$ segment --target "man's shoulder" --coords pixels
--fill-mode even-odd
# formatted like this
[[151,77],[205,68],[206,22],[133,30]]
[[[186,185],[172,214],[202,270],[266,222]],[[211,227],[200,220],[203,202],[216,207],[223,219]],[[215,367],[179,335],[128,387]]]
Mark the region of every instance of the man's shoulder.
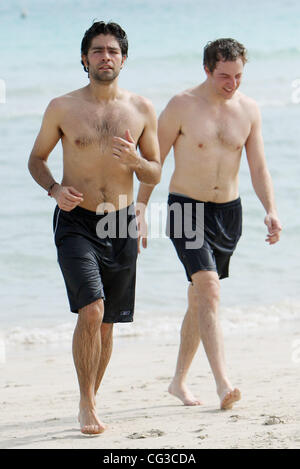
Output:
[[240,92],[239,91],[238,100],[240,108],[240,109],[244,116],[248,116],[249,120],[251,123],[251,125],[258,124],[261,120],[261,115],[258,103],[252,98]]
[[132,92],[127,91],[125,95],[124,95],[131,105],[135,107],[140,113],[145,114],[153,113],[154,112],[154,108],[153,104],[151,100],[144,96],[136,94]]
[[173,111],[177,111],[178,112],[181,110],[185,109],[188,105],[193,103],[195,98],[195,90],[196,89],[192,88],[191,89],[187,89],[180,92],[173,96],[169,101],[167,105],[167,108]]
[[238,101],[241,106],[246,110],[249,112],[253,112],[256,113],[259,111],[259,107],[257,102],[252,98],[244,94],[245,93],[238,92]]
[[56,97],[52,98],[48,105],[48,109],[54,110],[58,111],[63,110],[72,105],[77,101],[75,100],[82,98],[83,96],[83,88],[80,89],[68,92],[63,95]]
[[178,93],[171,98],[170,102],[172,102],[175,104],[182,104],[182,102],[185,102],[193,100],[195,97],[197,92],[196,90],[198,89],[194,88],[188,88],[190,89],[186,89]]

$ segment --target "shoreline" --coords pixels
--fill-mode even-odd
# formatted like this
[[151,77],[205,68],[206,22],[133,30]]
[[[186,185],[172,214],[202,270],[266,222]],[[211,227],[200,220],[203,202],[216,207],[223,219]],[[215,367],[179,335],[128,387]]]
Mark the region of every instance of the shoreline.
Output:
[[100,436],[87,436],[80,433],[77,417],[79,395],[76,376],[69,344],[64,344],[64,348],[46,346],[19,347],[7,351],[7,363],[0,365],[1,411],[0,448],[14,449],[25,448],[71,448],[124,449],[147,448],[183,449],[226,448],[300,448],[300,412],[298,400],[300,357],[296,347],[300,348],[300,322],[294,322],[288,327],[269,327],[225,335],[225,345],[228,373],[233,385],[241,389],[243,399],[228,411],[220,411],[214,381],[203,348],[201,344],[188,377],[188,384],[195,396],[204,401],[204,405],[195,407],[184,407],[179,400],[168,394],[167,388],[175,368],[179,337],[174,337],[165,343],[164,339],[126,338],[115,338],[113,354],[97,398],[98,416],[108,425],[107,430]]
[[[256,303],[240,306],[229,306],[221,304],[219,312],[221,327],[226,336],[244,334],[248,332],[254,333],[262,329],[288,328],[300,321],[300,304],[299,299],[286,298],[277,303],[256,304]],[[45,346],[51,348],[59,347],[71,341],[78,317],[74,314],[62,312],[60,320],[56,318],[42,317],[36,317],[25,320],[13,321],[9,323],[3,321],[0,330],[0,354],[2,345],[8,349],[20,349],[20,354],[23,347]],[[186,305],[180,309],[174,311],[156,310],[137,308],[133,323],[117,324],[114,329],[114,336],[119,339],[141,339],[150,337],[154,340],[162,338],[167,341],[176,339],[179,335]]]

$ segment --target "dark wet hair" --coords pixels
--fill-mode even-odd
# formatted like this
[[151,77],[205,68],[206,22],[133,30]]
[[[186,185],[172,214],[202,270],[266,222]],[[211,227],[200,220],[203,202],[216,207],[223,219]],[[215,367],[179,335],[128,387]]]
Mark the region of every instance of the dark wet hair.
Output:
[[[95,21],[90,28],[86,31],[81,43],[81,54],[87,56],[93,38],[101,34],[114,36],[117,40],[120,46],[121,51],[122,55],[127,57],[128,53],[128,41],[127,36],[124,30],[117,23],[111,22],[106,23],[102,21]],[[85,71],[88,72],[82,60],[81,61]]]
[[203,65],[206,66],[211,73],[215,70],[218,61],[235,61],[240,58],[244,65],[247,61],[247,52],[246,48],[242,44],[235,40],[231,38],[222,38],[214,41],[208,42],[204,49]]

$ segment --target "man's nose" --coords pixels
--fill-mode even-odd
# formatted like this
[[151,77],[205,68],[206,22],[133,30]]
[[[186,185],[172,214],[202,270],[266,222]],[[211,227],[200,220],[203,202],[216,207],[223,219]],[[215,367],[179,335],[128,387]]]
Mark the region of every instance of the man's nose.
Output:
[[230,77],[228,85],[229,83],[230,87],[234,89],[235,87],[236,89],[237,84],[237,80],[235,78],[231,78]]
[[108,51],[107,50],[103,50],[102,56],[102,60],[104,61],[109,60],[110,56]]

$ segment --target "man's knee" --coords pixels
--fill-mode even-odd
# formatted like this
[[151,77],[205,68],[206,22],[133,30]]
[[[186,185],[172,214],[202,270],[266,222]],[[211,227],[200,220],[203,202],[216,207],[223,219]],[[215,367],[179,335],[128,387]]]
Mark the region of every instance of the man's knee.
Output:
[[103,300],[98,300],[84,307],[79,310],[79,317],[78,319],[81,324],[83,324],[88,327],[93,328],[99,328],[101,325],[103,319],[104,311],[104,307]]
[[111,335],[113,331],[113,323],[107,323],[103,322],[101,325],[101,334],[103,338],[105,338]]
[[220,298],[220,284],[218,276],[215,272],[205,271],[200,271],[192,276],[194,295],[195,300],[199,306],[204,306],[211,310],[216,310],[218,306]]

